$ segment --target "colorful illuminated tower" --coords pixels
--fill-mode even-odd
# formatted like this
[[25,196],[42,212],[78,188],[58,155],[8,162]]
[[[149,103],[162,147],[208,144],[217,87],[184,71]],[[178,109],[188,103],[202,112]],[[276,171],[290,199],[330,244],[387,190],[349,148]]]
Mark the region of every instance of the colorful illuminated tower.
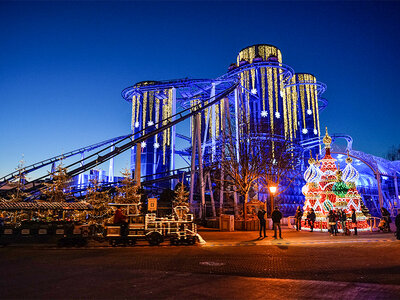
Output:
[[346,160],[347,165],[343,173],[336,165],[335,160],[330,153],[330,149],[332,140],[326,128],[326,133],[323,142],[325,145],[325,157],[319,161],[310,158],[309,163],[310,165],[304,173],[304,177],[306,184],[302,190],[305,197],[303,223],[304,221],[304,228],[308,230],[308,224],[305,224],[306,214],[312,207],[316,215],[316,223],[315,227],[325,231],[328,229],[327,216],[330,210],[344,209],[348,217],[350,217],[353,207],[356,211],[357,219],[357,227],[361,230],[365,230],[369,228],[365,215],[361,212],[361,198],[356,188],[356,182],[358,178],[358,172],[351,164],[352,161],[350,157]]

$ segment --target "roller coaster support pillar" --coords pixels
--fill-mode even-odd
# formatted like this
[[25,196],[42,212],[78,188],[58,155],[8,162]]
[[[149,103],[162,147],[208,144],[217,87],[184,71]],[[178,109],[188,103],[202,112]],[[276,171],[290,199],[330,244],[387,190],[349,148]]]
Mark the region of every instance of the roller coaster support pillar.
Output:
[[[212,124],[211,122],[212,130],[212,134],[211,138],[212,142],[212,152],[211,159],[212,163],[215,159],[216,151],[216,107],[215,103],[212,107],[211,115],[212,119]],[[211,93],[210,98],[215,97],[215,83],[212,83]]]
[[[78,187],[81,188],[83,187],[84,181],[84,175],[82,172],[80,175],[79,173],[78,182]],[[81,161],[80,165],[83,166],[84,162],[84,152],[82,152],[81,155]]]
[[379,172],[375,172],[376,179],[377,181],[377,185],[379,198],[379,202],[380,210],[383,206],[383,198],[381,186],[381,177]]
[[[176,127],[175,125],[171,127],[171,153],[170,170],[175,170],[175,151],[176,131]],[[174,121],[175,119],[174,115],[176,114],[176,88],[172,88],[172,116],[173,116],[171,120]],[[171,179],[171,189],[173,190],[175,187],[176,183],[176,179]]]
[[395,190],[396,200],[396,209],[399,209],[400,208],[399,201],[400,200],[399,197],[398,188],[397,177],[396,175],[393,177]]
[[[190,193],[189,204],[192,205],[193,203],[194,188],[195,174],[196,151],[196,134],[193,134],[192,139],[192,146],[191,165],[191,172],[190,189]],[[193,132],[197,132],[197,118],[195,115],[194,119]]]
[[219,209],[219,214],[223,214],[224,191],[224,170],[225,150],[226,130],[226,119],[230,112],[229,109],[229,99],[225,97],[222,101],[224,112],[222,115],[222,131],[221,129],[222,135],[222,143],[221,148],[222,146],[221,157],[221,179],[220,190]]
[[136,185],[140,186],[141,182],[141,143],[137,143],[136,146],[136,157],[135,164],[134,179],[136,183]]
[[198,159],[199,167],[200,185],[201,199],[201,203],[200,218],[201,218],[205,219],[206,215],[205,198],[205,186],[204,182],[203,165],[202,155],[201,140],[201,135],[200,120],[201,116],[202,115],[198,114],[196,115],[197,121],[197,126],[196,130],[197,140]]
[[216,217],[216,211],[214,197],[213,192],[211,179],[210,174],[210,172],[207,172],[206,177],[207,183],[208,181],[210,196],[211,200],[212,212],[212,216],[215,217]]
[[237,161],[239,161],[239,88],[236,88],[234,92],[235,110],[235,125],[236,143]]
[[[114,158],[111,158],[109,164],[109,171],[108,182],[114,182]],[[114,144],[112,144],[111,148],[111,152],[115,150]]]

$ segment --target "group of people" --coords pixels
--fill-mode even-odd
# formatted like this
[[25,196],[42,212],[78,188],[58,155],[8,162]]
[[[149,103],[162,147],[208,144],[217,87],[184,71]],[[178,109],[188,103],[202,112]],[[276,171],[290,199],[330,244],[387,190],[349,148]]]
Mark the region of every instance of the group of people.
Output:
[[[340,222],[342,230],[344,234],[349,234],[349,230],[347,224],[347,215],[344,210],[330,210],[327,217],[327,221],[329,226],[328,231],[333,235],[338,235],[338,222]],[[313,232],[316,216],[314,211],[311,207],[307,213],[306,219],[305,221]],[[299,206],[296,211],[295,218],[296,229],[298,232],[301,228],[303,213]],[[354,234],[357,235],[357,219],[355,209],[352,209],[351,220],[351,226],[354,230]]]
[[[273,222],[273,226],[274,234],[273,238],[277,239],[277,231],[279,228],[279,238],[282,239],[281,228],[281,223],[280,223],[283,216],[278,207],[275,207],[274,211],[272,213],[271,217]],[[258,211],[258,216],[260,223],[260,229],[259,236],[260,238],[265,237],[267,237],[266,232],[266,221],[265,216],[266,218],[266,212],[263,208]],[[263,237],[262,235],[263,232]]]

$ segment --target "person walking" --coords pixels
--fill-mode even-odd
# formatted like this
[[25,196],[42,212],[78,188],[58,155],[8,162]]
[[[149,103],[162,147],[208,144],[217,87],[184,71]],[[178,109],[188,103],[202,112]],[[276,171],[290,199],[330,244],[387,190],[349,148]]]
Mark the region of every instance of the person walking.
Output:
[[260,223],[260,227],[259,236],[261,239],[262,235],[262,231],[265,238],[266,236],[267,238],[266,231],[266,221],[265,216],[266,212],[264,208],[261,208],[258,212],[258,216]]
[[332,237],[334,234],[336,237],[337,233],[337,217],[333,210],[330,210],[328,216],[328,223],[330,227],[330,231]]
[[300,206],[298,206],[295,214],[296,227],[296,231],[301,231],[301,221],[303,213],[301,210]]
[[279,229],[279,238],[281,238],[282,240],[281,231],[281,226],[280,222],[282,218],[282,214],[279,210],[277,206],[276,206],[271,216],[273,223],[274,234],[274,238],[277,239],[277,226]]
[[343,233],[344,236],[346,233],[346,226],[347,216],[343,208],[339,213],[340,223],[341,221],[341,226]]
[[308,213],[307,216],[307,218],[308,224],[311,230],[311,232],[313,232],[314,224],[315,224],[316,216],[313,208],[311,208]]
[[354,235],[358,235],[357,232],[357,221],[356,212],[354,208],[352,210],[351,220],[352,222],[352,226],[354,229]]

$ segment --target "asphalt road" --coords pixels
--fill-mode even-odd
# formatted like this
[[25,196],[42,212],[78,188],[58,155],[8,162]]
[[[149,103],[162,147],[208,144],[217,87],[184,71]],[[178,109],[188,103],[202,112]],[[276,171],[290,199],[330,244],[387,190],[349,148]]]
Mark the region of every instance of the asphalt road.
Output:
[[389,235],[350,237],[330,237],[325,234],[319,234],[284,232],[284,240],[257,240],[257,233],[231,233],[203,232],[203,236],[208,243],[201,246],[168,246],[150,247],[145,244],[126,248],[97,247],[77,248],[59,248],[48,246],[12,246],[0,249],[0,264],[2,272],[0,283],[0,296],[4,299],[32,299],[36,298],[47,299],[119,299],[124,298],[147,299],[183,299],[187,298],[244,299],[280,299],[285,297],[292,299],[335,299],[339,298],[354,299],[400,299],[400,241],[396,241]]

